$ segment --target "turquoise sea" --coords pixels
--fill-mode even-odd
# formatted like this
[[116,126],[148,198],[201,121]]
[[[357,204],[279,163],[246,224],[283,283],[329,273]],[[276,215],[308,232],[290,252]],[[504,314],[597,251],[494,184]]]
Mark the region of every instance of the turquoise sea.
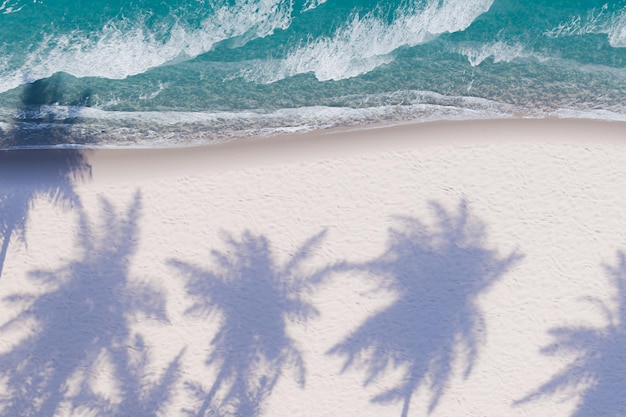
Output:
[[626,1],[569,0],[358,0],[89,0],[0,0],[0,146],[5,147],[41,147],[67,144],[96,146],[174,146],[343,126],[363,127],[377,124],[435,120],[516,117],[576,117],[626,121]]

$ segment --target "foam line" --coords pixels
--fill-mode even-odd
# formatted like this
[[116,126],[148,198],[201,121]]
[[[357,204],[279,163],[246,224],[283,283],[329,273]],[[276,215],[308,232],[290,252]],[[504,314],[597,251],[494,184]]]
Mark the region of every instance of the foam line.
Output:
[[424,5],[417,0],[395,13],[395,17],[390,24],[380,17],[371,12],[362,16],[357,14],[337,30],[332,37],[324,37],[316,39],[303,46],[296,48],[283,60],[269,62],[259,67],[243,72],[244,77],[252,81],[269,83],[299,74],[313,72],[319,81],[344,79],[357,76],[370,71],[393,60],[391,53],[402,46],[413,46],[426,42],[443,33],[454,32],[466,29],[478,16],[489,9],[494,0],[446,0],[442,2],[431,0]]
[[152,68],[168,63],[192,58],[208,51],[219,41],[244,35],[249,39],[266,36],[272,33],[275,29],[288,27],[291,21],[292,3],[284,0],[237,0],[235,5],[220,7],[209,17],[204,20],[199,29],[191,29],[180,23],[162,27],[155,31],[150,31],[145,23],[138,23],[127,20],[109,21],[96,36],[77,31],[66,34],[49,34],[27,58],[20,68],[8,73],[4,71],[0,72],[0,93],[16,87],[21,84],[48,77],[57,72],[65,72],[77,77],[93,76],[114,79],[121,79],[144,72]]

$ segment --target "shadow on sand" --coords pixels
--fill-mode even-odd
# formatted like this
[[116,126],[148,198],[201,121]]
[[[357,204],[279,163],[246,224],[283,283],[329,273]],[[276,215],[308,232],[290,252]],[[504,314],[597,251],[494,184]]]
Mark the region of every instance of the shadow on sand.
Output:
[[[90,178],[91,172],[83,151],[68,149],[5,149],[13,147],[38,146],[63,143],[63,139],[69,132],[71,122],[59,123],[48,120],[43,109],[49,104],[59,101],[59,87],[54,80],[46,79],[27,85],[22,96],[23,108],[19,110],[13,130],[2,137],[1,145],[5,150],[0,150],[0,275],[1,276],[10,241],[13,235],[23,239],[29,210],[34,200],[39,197],[47,197],[66,208],[80,208],[80,202],[74,190],[74,182]],[[81,105],[87,99],[83,99],[76,106],[72,113],[78,114]],[[28,125],[20,126],[29,117]]]
[[465,363],[465,376],[469,375],[485,334],[485,328],[477,300],[478,296],[482,294],[522,257],[518,253],[502,258],[495,251],[484,248],[485,233],[483,224],[470,218],[466,204],[462,201],[455,216],[437,204],[431,204],[437,220],[435,229],[430,229],[415,218],[401,218],[399,227],[390,230],[388,248],[378,259],[360,264],[344,264],[335,269],[362,271],[380,284],[380,289],[395,294],[395,301],[368,319],[343,341],[332,348],[328,353],[345,357],[343,371],[358,364],[366,367],[365,385],[373,384],[390,369],[401,369],[404,374],[401,380],[392,388],[373,397],[371,401],[384,404],[402,402],[402,416],[407,417],[412,396],[421,385],[430,390],[429,414],[435,409],[453,373],[453,366],[462,358]]
[[198,417],[211,416],[241,416],[252,417],[261,415],[263,405],[284,372],[289,369],[295,369],[297,381],[304,386],[305,379],[305,367],[300,353],[294,340],[288,335],[286,327],[288,320],[305,320],[317,311],[302,298],[319,284],[323,273],[308,275],[301,272],[301,265],[324,237],[324,231],[306,241],[285,266],[277,265],[266,238],[245,232],[240,240],[227,236],[228,250],[224,252],[212,251],[215,269],[208,271],[187,263],[176,261],[169,262],[187,278],[187,292],[195,299],[195,303],[188,313],[197,314],[208,318],[214,314],[221,324],[218,333],[210,340],[211,351],[206,364],[217,367],[217,376],[208,389],[200,383],[188,382],[187,386],[200,401],[199,409],[187,412]]
[[[32,272],[29,278],[41,289],[42,295],[16,294],[4,300],[16,312],[16,316],[0,328],[0,332],[5,335],[26,331],[23,337],[0,356],[0,380],[4,385],[0,399],[0,416],[31,416],[50,417],[63,414],[152,417],[167,403],[173,385],[176,381],[180,356],[173,361],[156,382],[145,380],[147,370],[153,370],[142,337],[131,330],[130,325],[136,314],[165,321],[163,296],[151,287],[134,284],[128,277],[128,263],[136,250],[140,204],[140,197],[138,193],[125,216],[118,216],[109,202],[101,200],[103,216],[97,230],[91,227],[84,213],[80,212],[80,229],[77,238],[80,254],[77,259],[58,269]],[[109,389],[104,391],[97,386],[102,375],[109,375]]]
[[616,267],[605,266],[606,271],[616,289],[615,307],[608,306],[603,302],[594,298],[586,299],[599,307],[605,316],[608,323],[605,327],[563,327],[550,330],[550,333],[556,341],[542,350],[545,355],[575,355],[575,359],[562,371],[557,374],[533,393],[515,402],[517,405],[547,397],[558,395],[578,398],[578,403],[572,417],[604,416],[611,417],[624,416],[626,412],[626,359],[626,255],[621,251],[617,253],[618,263]]

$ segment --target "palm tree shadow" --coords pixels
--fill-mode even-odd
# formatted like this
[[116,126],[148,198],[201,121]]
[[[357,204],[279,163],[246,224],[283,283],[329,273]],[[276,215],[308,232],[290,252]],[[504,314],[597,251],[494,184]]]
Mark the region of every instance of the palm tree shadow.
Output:
[[578,397],[578,403],[572,417],[603,416],[624,416],[626,408],[626,399],[623,394],[626,388],[626,364],[624,357],[626,350],[626,254],[618,250],[618,267],[604,266],[616,289],[615,301],[616,309],[595,298],[585,298],[600,308],[609,323],[604,327],[563,327],[551,329],[550,334],[556,339],[553,343],[542,349],[542,353],[549,355],[573,354],[577,356],[571,364],[532,393],[513,404],[518,405],[550,396],[565,394],[571,397]]
[[402,417],[408,416],[411,397],[420,386],[428,386],[431,396],[428,408],[429,413],[435,409],[452,374],[453,366],[461,359],[466,360],[465,377],[470,374],[485,332],[483,319],[476,299],[499,279],[522,256],[514,253],[502,259],[494,250],[487,250],[483,245],[485,237],[484,226],[476,221],[471,221],[466,203],[461,201],[457,215],[450,215],[439,204],[431,203],[437,220],[436,230],[430,230],[416,218],[401,218],[401,227],[391,229],[388,247],[383,255],[373,261],[360,264],[344,264],[341,268],[362,271],[372,275],[379,282],[381,290],[390,291],[396,295],[396,301],[368,319],[344,340],[327,353],[346,357],[342,372],[358,364],[364,365],[366,370],[365,386],[371,384],[391,369],[401,369],[404,374],[403,379],[392,388],[373,397],[372,402],[385,404],[402,401]]
[[[30,326],[33,330],[8,351],[0,355],[0,374],[6,383],[5,394],[0,397],[0,409],[3,416],[32,415],[51,417],[66,409],[101,415],[115,415],[154,416],[157,409],[167,401],[169,388],[175,381],[179,357],[174,361],[159,380],[147,387],[141,373],[148,360],[142,337],[131,332],[129,321],[137,313],[165,321],[162,295],[150,287],[129,282],[128,270],[129,260],[136,250],[140,204],[140,197],[138,193],[126,216],[118,216],[109,202],[102,199],[101,204],[104,214],[99,231],[91,228],[85,215],[81,210],[78,240],[82,253],[79,258],[56,270],[36,271],[29,277],[45,290],[44,295],[16,294],[7,299],[20,313],[0,328],[1,333]],[[104,369],[113,372],[121,398],[117,406],[94,387],[94,376]]]
[[[23,240],[26,227],[28,212],[34,200],[38,197],[49,197],[64,207],[80,207],[80,201],[74,190],[74,181],[84,180],[90,177],[91,171],[85,157],[85,152],[74,149],[20,149],[25,146],[48,145],[62,139],[63,134],[67,133],[68,123],[56,124],[43,117],[27,116],[41,113],[41,108],[59,99],[58,87],[52,81],[40,80],[27,86],[22,97],[23,107],[18,113],[31,118],[30,127],[18,126],[20,122],[16,120],[16,127],[1,141],[4,148],[18,147],[18,149],[0,150],[0,278],[2,273],[10,240],[14,235]],[[82,98],[73,113],[79,113]]]
[[212,251],[216,267],[214,271],[207,271],[191,264],[172,260],[170,264],[180,270],[187,277],[187,291],[197,301],[188,312],[206,317],[216,311],[222,318],[220,329],[211,341],[212,349],[206,364],[218,366],[217,377],[208,390],[199,383],[188,382],[187,386],[202,403],[197,411],[185,410],[191,415],[202,417],[209,415],[223,416],[228,415],[252,417],[261,415],[263,404],[286,369],[295,368],[297,381],[303,386],[305,377],[304,363],[293,339],[288,335],[286,327],[288,320],[304,320],[318,312],[301,297],[321,282],[322,272],[307,276],[300,271],[302,262],[306,260],[325,235],[325,231],[307,240],[284,267],[275,263],[267,238],[246,232],[239,241],[228,235],[226,239],[229,248],[226,252]]

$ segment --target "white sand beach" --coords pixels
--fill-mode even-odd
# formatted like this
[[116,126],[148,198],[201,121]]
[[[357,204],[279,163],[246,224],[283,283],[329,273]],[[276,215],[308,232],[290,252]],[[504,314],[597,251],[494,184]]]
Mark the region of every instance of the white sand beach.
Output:
[[0,171],[0,384],[0,416],[35,416],[360,416],[554,416],[612,415],[625,408],[626,292],[626,162],[626,123],[554,119],[451,122],[308,134],[195,148],[2,153]]

